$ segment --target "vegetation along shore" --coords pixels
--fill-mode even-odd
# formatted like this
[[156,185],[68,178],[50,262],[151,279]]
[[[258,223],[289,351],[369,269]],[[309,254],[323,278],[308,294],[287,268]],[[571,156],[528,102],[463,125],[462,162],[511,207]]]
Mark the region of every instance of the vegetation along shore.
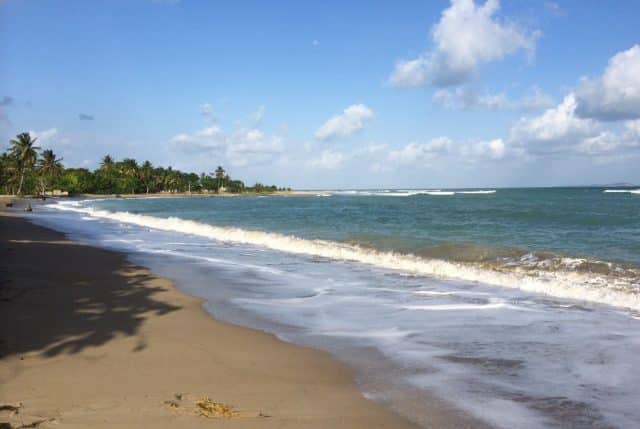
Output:
[[126,158],[116,162],[109,154],[103,157],[98,168],[93,171],[86,168],[67,168],[51,149],[42,149],[37,146],[37,139],[25,132],[17,135],[10,143],[8,150],[0,155],[0,192],[9,195],[35,195],[39,196],[89,194],[103,195],[170,194],[193,193],[212,194],[264,194],[287,191],[291,189],[257,183],[249,187],[241,180],[231,178],[222,166],[218,166],[213,173],[203,173],[185,172],[168,167],[155,166],[148,160],[141,163],[132,158]]

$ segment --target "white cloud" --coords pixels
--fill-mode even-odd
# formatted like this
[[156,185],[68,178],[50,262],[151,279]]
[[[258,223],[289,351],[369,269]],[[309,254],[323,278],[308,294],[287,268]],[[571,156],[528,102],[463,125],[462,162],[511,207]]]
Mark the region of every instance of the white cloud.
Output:
[[640,118],[640,45],[636,45],[629,49],[618,53],[611,58],[602,76],[594,79],[584,79],[576,91],[577,106],[576,113],[580,116],[586,118],[592,118],[602,121],[610,121]]
[[[170,144],[173,149],[184,153],[206,155],[215,154],[235,166],[258,165],[273,161],[276,157],[284,151],[284,146],[281,137],[276,135],[268,136],[258,127],[264,115],[265,107],[260,107],[251,117],[254,124],[246,127],[236,126],[236,129],[229,133],[224,130],[217,122],[191,133],[180,133],[170,139]],[[204,115],[210,118],[212,116]]]
[[317,168],[329,169],[333,170],[338,168],[342,166],[347,159],[347,156],[341,152],[333,150],[324,150],[318,158],[313,159],[308,162],[309,166]]
[[493,110],[502,110],[511,108],[511,103],[503,93],[495,94],[484,94],[480,95],[471,89],[467,88],[457,88],[453,90],[441,89],[436,91],[433,97],[433,101],[449,109],[462,110],[484,109]]
[[592,119],[579,118],[576,113],[577,105],[576,96],[571,92],[559,105],[546,111],[542,114],[532,118],[522,118],[511,127],[510,142],[525,149],[530,153],[536,155],[542,155],[556,153],[570,153],[595,157],[607,156],[612,159],[626,153],[640,149],[640,120],[626,121],[623,128],[619,133],[609,129],[602,129],[602,123]]
[[541,115],[531,118],[522,118],[513,125],[510,132],[510,141],[516,144],[527,146],[531,152],[553,152],[573,144],[586,137],[593,136],[598,126],[593,120],[580,118],[575,115],[576,105],[576,96],[572,92],[556,107],[548,109]]
[[478,141],[465,144],[460,147],[460,155],[466,162],[474,162],[487,159],[494,160],[499,160],[504,158],[507,153],[507,147],[503,139],[500,138],[487,141]]
[[467,86],[451,89],[440,89],[435,92],[433,96],[433,101],[438,104],[448,109],[459,110],[512,110],[535,111],[542,110],[553,106],[553,99],[535,86],[520,100],[511,100],[505,93],[498,93],[494,94],[486,92],[482,94],[478,93],[475,89]]
[[627,130],[631,135],[636,135],[634,136],[640,137],[640,119],[632,121],[626,121],[624,125]]
[[420,57],[410,60],[402,60],[397,62],[391,75],[389,78],[389,83],[394,86],[401,87],[418,87],[426,85],[429,81],[429,77],[427,73],[427,69],[429,66],[429,59],[421,55]]
[[53,140],[59,135],[58,128],[51,128],[41,131],[28,131],[32,138],[37,138],[38,140],[37,145],[50,143]]
[[204,151],[209,152],[226,147],[228,144],[228,138],[223,130],[217,123],[194,132],[190,134],[186,133],[182,133],[175,136],[170,140],[174,147],[185,152],[194,152],[196,153]]
[[390,151],[389,156],[389,161],[399,164],[423,164],[428,162],[437,156],[447,152],[451,147],[453,142],[448,137],[439,137],[424,143],[420,143],[412,142],[399,149]]
[[237,131],[232,135],[226,150],[226,156],[233,166],[257,165],[269,162],[276,156],[283,152],[284,148],[281,137],[273,136],[266,138],[260,129],[244,129]]
[[334,116],[324,123],[315,133],[315,137],[320,140],[328,140],[336,137],[349,135],[365,127],[373,116],[373,111],[364,104],[355,104],[347,107],[341,114]]
[[403,87],[414,87],[426,85],[441,87],[456,85],[466,82],[474,76],[479,65],[501,59],[520,50],[525,50],[532,54],[539,31],[527,32],[508,20],[501,20],[494,16],[499,8],[499,0],[488,0],[482,5],[477,6],[473,0],[452,0],[449,8],[444,10],[440,20],[432,30],[432,38],[435,46],[433,51],[421,54],[416,58],[397,62],[389,80],[392,85]]
[[528,94],[523,97],[517,104],[519,109],[527,111],[537,111],[547,109],[551,107],[555,104],[554,99],[549,95],[545,93],[537,86],[533,86]]

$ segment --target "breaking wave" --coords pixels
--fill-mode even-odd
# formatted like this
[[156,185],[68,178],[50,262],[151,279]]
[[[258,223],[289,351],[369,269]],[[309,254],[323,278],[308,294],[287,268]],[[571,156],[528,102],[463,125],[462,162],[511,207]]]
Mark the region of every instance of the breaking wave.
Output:
[[53,208],[80,213],[93,217],[165,231],[178,232],[224,242],[253,245],[284,252],[320,257],[335,260],[353,261],[387,269],[399,270],[411,274],[475,282],[510,288],[517,288],[534,293],[539,293],[565,299],[581,300],[621,307],[640,311],[640,272],[634,269],[589,270],[576,268],[595,263],[610,267],[610,263],[573,258],[539,259],[535,254],[528,254],[516,259],[510,258],[499,263],[452,261],[390,251],[382,251],[353,244],[326,240],[301,238],[296,236],[231,227],[222,227],[174,217],[164,218],[127,212],[115,212],[86,207],[76,202],[58,202]]
[[461,190],[461,191],[433,189],[425,189],[421,190],[360,190],[338,191],[328,191],[325,193],[336,195],[365,196],[383,196],[404,197],[420,195],[439,196],[451,196],[459,194],[474,194],[479,195],[494,194],[497,190]]
[[640,195],[640,189],[607,189],[602,192],[607,193],[625,193],[636,194]]

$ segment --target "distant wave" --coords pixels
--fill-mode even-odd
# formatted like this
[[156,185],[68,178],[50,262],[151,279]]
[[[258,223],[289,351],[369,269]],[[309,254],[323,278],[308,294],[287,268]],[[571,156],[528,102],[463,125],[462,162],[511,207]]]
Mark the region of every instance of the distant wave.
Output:
[[607,193],[625,193],[636,194],[640,194],[640,189],[607,189],[602,192]]
[[476,194],[480,195],[485,194],[494,194],[497,190],[478,190],[458,191],[454,191],[435,189],[426,189],[422,190],[361,190],[339,191],[326,191],[329,193],[336,195],[372,196],[382,196],[405,197],[420,195],[441,196],[452,196],[458,194]]
[[199,236],[219,241],[253,245],[284,252],[322,257],[327,259],[353,261],[388,269],[399,270],[413,274],[483,283],[510,288],[519,288],[529,292],[546,294],[560,298],[582,300],[628,308],[640,311],[640,277],[636,272],[614,277],[608,275],[578,270],[572,270],[572,266],[583,261],[578,259],[564,259],[553,269],[539,269],[533,263],[526,266],[505,264],[501,265],[457,262],[373,249],[334,241],[306,239],[295,236],[230,227],[221,227],[173,217],[163,218],[126,212],[114,212],[85,207],[76,201],[66,201],[51,206],[57,209],[85,214],[90,216],[150,228]]

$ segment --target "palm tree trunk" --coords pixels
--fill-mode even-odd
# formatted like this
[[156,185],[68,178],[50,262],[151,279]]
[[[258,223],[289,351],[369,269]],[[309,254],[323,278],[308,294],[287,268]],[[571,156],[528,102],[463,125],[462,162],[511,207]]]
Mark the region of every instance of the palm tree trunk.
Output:
[[21,174],[18,188],[17,193],[17,195],[21,195],[22,188],[24,176],[24,168],[21,169]]

